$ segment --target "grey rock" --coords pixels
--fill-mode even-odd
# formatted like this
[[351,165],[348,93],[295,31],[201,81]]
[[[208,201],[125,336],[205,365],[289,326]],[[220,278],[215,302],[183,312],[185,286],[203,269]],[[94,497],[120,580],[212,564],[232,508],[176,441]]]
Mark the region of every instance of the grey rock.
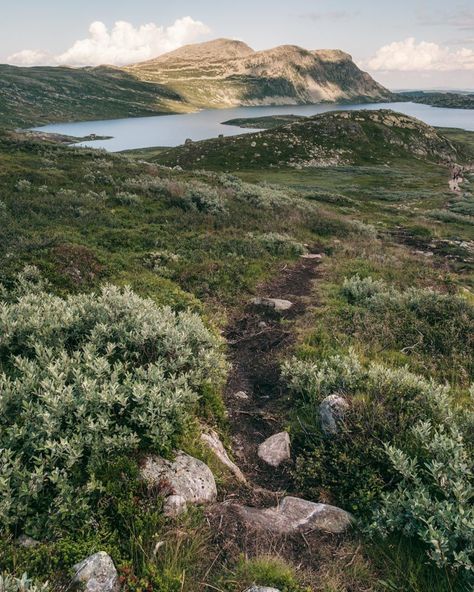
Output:
[[323,255],[318,253],[307,253],[300,256],[304,259],[313,260],[321,260],[323,257]]
[[167,497],[174,495],[183,497],[187,503],[203,504],[214,501],[218,495],[214,477],[208,466],[203,462],[180,451],[172,462],[154,455],[147,456],[141,466],[140,473],[143,480],[151,487],[156,488]]
[[166,498],[164,504],[163,511],[166,516],[171,517],[175,517],[187,511],[187,504],[186,500],[183,496],[179,495],[171,495]]
[[261,297],[252,299],[252,305],[260,307],[265,307],[273,310],[277,312],[283,312],[293,307],[293,303],[287,300],[275,298],[259,298]]
[[16,539],[16,541],[17,545],[26,548],[33,548],[41,544],[40,542],[27,535],[23,534]]
[[339,427],[349,406],[346,400],[339,395],[333,394],[325,398],[321,403],[319,407],[319,411],[322,429],[325,434],[330,435],[335,435],[339,431]]
[[98,552],[72,567],[75,572],[72,582],[73,587],[82,589],[86,592],[117,592],[119,588],[119,580],[117,571],[111,558],[106,552]]
[[251,588],[247,589],[247,591],[245,592],[279,592],[281,591],[275,588],[260,586],[252,586]]
[[249,399],[249,395],[246,392],[242,391],[237,391],[234,396],[238,399],[243,400],[247,400]]
[[241,483],[246,483],[245,477],[239,468],[229,457],[223,445],[215,431],[211,430],[207,433],[201,434],[201,439],[208,448],[210,448],[222,464],[228,468]]
[[265,531],[281,535],[285,535],[316,530],[336,534],[346,531],[351,524],[352,518],[349,513],[337,507],[325,504],[317,503],[289,496],[282,499],[281,505],[271,508],[260,509],[236,504],[231,506],[244,523],[250,528],[259,531]]
[[263,461],[272,466],[277,467],[283,462],[291,457],[290,448],[290,440],[288,432],[282,432],[273,435],[260,444],[258,451],[258,455]]

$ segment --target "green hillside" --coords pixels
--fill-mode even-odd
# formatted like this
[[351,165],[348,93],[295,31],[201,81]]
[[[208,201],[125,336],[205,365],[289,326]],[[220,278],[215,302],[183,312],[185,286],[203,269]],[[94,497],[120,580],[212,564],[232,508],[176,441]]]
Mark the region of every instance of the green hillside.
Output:
[[157,161],[164,164],[181,166],[185,168],[222,168],[226,170],[257,169],[268,167],[291,167],[299,169],[337,165],[388,163],[395,158],[418,158],[436,162],[462,160],[462,151],[433,128],[413,118],[387,110],[363,111],[334,112],[322,114],[260,132],[187,144],[170,150],[159,155]]
[[22,68],[0,64],[0,125],[4,127],[23,127],[58,122],[155,115],[172,111],[179,111],[180,97],[174,92],[159,84],[142,82],[133,75],[116,68],[101,67],[95,68],[40,67]]

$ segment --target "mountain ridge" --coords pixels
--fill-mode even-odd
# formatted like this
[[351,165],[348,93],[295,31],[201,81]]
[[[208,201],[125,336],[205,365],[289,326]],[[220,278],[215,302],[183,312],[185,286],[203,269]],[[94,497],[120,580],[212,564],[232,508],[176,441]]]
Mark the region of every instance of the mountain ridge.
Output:
[[390,100],[394,95],[356,65],[349,54],[338,49],[307,50],[296,45],[281,45],[274,48],[256,51],[243,42],[226,39],[218,39],[207,42],[188,45],[153,59],[128,66],[125,70],[144,80],[166,85],[191,105],[199,108],[273,104],[307,104],[321,102],[376,101]]

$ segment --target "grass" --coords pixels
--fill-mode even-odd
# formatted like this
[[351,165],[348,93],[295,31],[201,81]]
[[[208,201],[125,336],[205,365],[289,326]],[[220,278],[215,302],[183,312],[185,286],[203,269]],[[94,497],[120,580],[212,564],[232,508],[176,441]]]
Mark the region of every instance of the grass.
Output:
[[[162,148],[119,155],[76,149],[4,134],[0,135],[0,281],[9,286],[15,273],[28,263],[37,264],[59,294],[93,290],[106,281],[131,285],[136,292],[177,309],[192,307],[219,330],[223,329],[230,314],[249,299],[259,284],[299,258],[297,244],[318,245],[325,253],[311,308],[301,325],[294,353],[305,359],[322,358],[354,348],[365,361],[380,361],[392,367],[407,365],[413,370],[452,383],[462,400],[469,380],[465,360],[456,360],[456,366],[432,352],[401,352],[406,342],[386,340],[393,318],[373,318],[344,301],[340,290],[345,277],[356,275],[381,279],[401,292],[410,287],[429,288],[473,299],[474,277],[468,249],[474,239],[472,224],[465,214],[447,221],[432,217],[432,211],[450,213],[470,206],[472,194],[468,184],[463,199],[446,191],[449,171],[438,163],[396,155],[389,166],[376,162],[312,169],[254,167],[238,170],[238,178],[223,174],[218,162],[215,173],[170,170],[142,160],[162,157]],[[425,562],[424,549],[402,538],[372,544],[356,532],[336,541],[322,537],[311,559],[288,555],[273,546],[255,550],[224,546],[203,511],[196,510],[174,522],[165,521],[158,506],[143,500],[138,506],[136,492],[121,476],[133,474],[133,466],[108,475],[109,505],[100,509],[100,519],[93,533],[78,532],[29,551],[22,550],[5,537],[0,546],[0,565],[19,574],[26,570],[43,579],[60,573],[58,588],[75,561],[101,548],[110,552],[119,567],[125,591],[189,592],[215,590],[240,592],[253,583],[273,585],[285,592],[306,592],[306,588],[327,592],[358,591],[461,592],[461,585],[452,574],[439,572]],[[219,393],[210,390],[203,404],[209,421],[225,431],[226,419]],[[445,135],[470,149],[474,133],[442,130]],[[210,462],[193,436],[187,450]],[[442,331],[447,320],[437,316],[431,324],[433,331]],[[218,478],[227,485],[228,475],[223,471]],[[242,189],[239,180],[251,184]]]
[[180,96],[158,83],[143,82],[133,75],[117,68],[108,67],[86,68],[47,67],[22,68],[6,65],[0,65],[0,77],[2,81],[2,88],[0,92],[0,126],[9,128],[35,126],[46,123],[157,115],[182,109]]

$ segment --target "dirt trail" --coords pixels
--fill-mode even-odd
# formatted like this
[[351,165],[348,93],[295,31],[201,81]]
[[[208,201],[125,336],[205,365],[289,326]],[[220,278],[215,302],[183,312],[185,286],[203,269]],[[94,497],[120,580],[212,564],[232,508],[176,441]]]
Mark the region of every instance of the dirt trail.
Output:
[[[270,467],[258,459],[257,451],[259,444],[267,438],[285,428],[285,418],[288,402],[280,381],[280,365],[283,353],[294,343],[296,326],[309,307],[313,281],[317,278],[320,260],[302,258],[295,265],[282,267],[276,278],[259,289],[258,296],[262,297],[287,299],[293,303],[293,307],[281,314],[248,304],[230,323],[226,332],[232,367],[225,395],[229,416],[232,446],[237,463],[260,496],[280,495],[284,491],[291,490],[291,481],[287,463],[281,468]],[[241,391],[248,395],[248,400],[234,396]]]

